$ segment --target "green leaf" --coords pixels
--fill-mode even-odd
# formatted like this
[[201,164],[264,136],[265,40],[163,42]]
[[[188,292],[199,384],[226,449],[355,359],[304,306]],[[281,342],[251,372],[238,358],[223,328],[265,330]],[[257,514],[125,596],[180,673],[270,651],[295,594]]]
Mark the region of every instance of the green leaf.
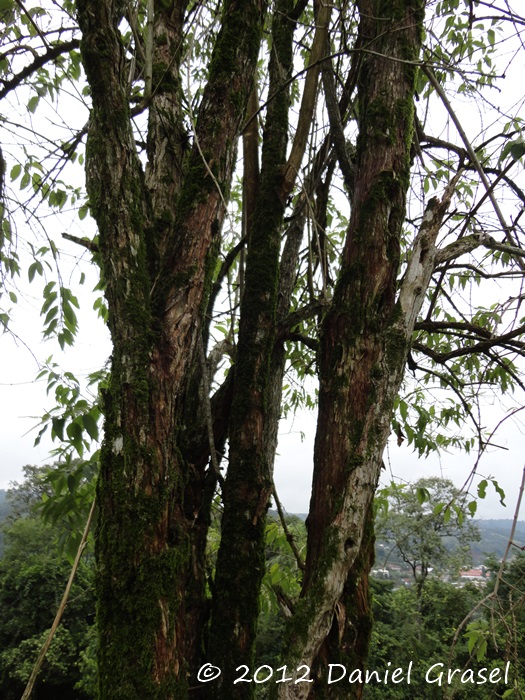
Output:
[[485,479],[478,484],[477,493],[478,491],[478,497],[483,500],[486,496],[486,490],[488,485],[488,481]]
[[82,422],[86,431],[93,441],[97,441],[99,436],[98,426],[97,423],[89,413],[82,416]]
[[54,306],[48,312],[44,321],[44,325],[47,326],[58,314],[58,307]]
[[504,501],[506,495],[504,491],[500,486],[498,482],[495,479],[491,479],[492,483],[497,493],[500,498],[500,503],[503,507],[504,506],[506,505]]
[[419,504],[421,505],[430,499],[430,494],[428,489],[423,487],[417,487],[416,492],[416,496]]
[[38,105],[40,99],[40,95],[33,95],[35,96],[31,97],[28,103],[27,108],[30,112],[34,114]]
[[487,641],[488,640],[484,639],[480,643],[477,649],[476,653],[476,657],[477,661],[480,661],[485,658],[487,649]]
[[82,428],[80,424],[75,421],[68,425],[66,432],[79,456],[82,456],[83,450],[82,432]]
[[41,263],[38,261],[34,261],[30,266],[28,270],[28,276],[29,282],[32,282],[35,276],[36,272],[38,272],[41,276],[43,273],[43,269]]
[[77,318],[75,313],[73,309],[69,303],[63,303],[63,312],[67,323],[69,324],[70,330],[76,328],[77,322]]
[[525,142],[514,142],[509,149],[511,157],[515,160],[517,160],[522,157],[525,153]]
[[64,441],[64,432],[65,418],[52,417],[52,427],[55,434],[56,434],[60,441]]
[[16,180],[19,176],[21,172],[22,167],[21,164],[15,164],[11,170],[10,175],[11,181],[12,181]]

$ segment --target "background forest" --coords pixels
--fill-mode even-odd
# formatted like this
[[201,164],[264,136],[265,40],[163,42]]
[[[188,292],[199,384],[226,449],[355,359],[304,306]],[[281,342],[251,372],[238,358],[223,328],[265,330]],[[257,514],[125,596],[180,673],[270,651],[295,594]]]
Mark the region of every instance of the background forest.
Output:
[[[411,660],[414,664],[410,692],[425,697],[440,699],[444,697],[477,698],[523,697],[525,690],[525,610],[522,602],[525,596],[525,555],[519,551],[506,566],[497,599],[490,599],[505,550],[511,521],[449,523],[441,542],[428,539],[428,523],[417,522],[417,516],[425,512],[425,502],[408,513],[394,506],[389,518],[405,521],[390,539],[381,534],[380,522],[376,558],[372,581],[374,624],[368,668],[378,670],[383,678],[388,663],[406,669]],[[41,512],[42,494],[50,491],[48,476],[51,468],[24,467],[25,480],[0,496],[2,548],[0,552],[0,694],[6,700],[20,699],[61,597],[71,566],[63,552],[64,526],[43,521]],[[34,691],[35,700],[59,698],[80,700],[97,698],[94,575],[94,562],[91,543],[83,558],[63,621],[48,653]],[[286,538],[292,534],[299,549],[304,550],[306,535],[304,522],[296,516],[287,516],[285,532],[274,510],[267,528],[266,574],[264,578],[255,665],[264,673],[266,664],[277,669],[284,618],[281,602],[290,601],[300,588],[300,574]],[[424,682],[425,671],[434,663],[445,663],[454,668],[499,668],[510,658],[512,670],[509,687],[458,684],[445,696],[443,688]],[[413,582],[404,578],[410,568],[397,566],[406,551],[407,527],[415,544],[427,553],[433,565],[442,564],[419,588],[417,575]],[[367,684],[363,698],[407,698],[407,685]],[[460,579],[460,570],[473,562],[485,562],[484,578],[475,582]],[[452,540],[467,542],[471,548],[458,559]],[[210,567],[214,563],[218,533],[213,531],[210,540]],[[514,537],[517,547],[525,540],[525,523],[520,523]],[[451,488],[451,484],[422,481],[435,488]],[[385,549],[393,566],[386,578]],[[436,532],[443,523],[437,515],[431,516]],[[269,691],[261,684],[257,697],[266,698]],[[416,495],[417,485],[407,488],[407,496]],[[445,556],[439,544],[448,541]]]

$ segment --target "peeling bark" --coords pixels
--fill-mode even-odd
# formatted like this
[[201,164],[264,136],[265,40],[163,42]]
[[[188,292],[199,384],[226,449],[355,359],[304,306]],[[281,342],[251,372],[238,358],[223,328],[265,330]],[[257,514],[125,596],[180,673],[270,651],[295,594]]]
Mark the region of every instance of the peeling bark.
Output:
[[[155,3],[153,92],[150,116],[147,177],[135,151],[128,101],[124,54],[119,31],[121,5],[111,0],[83,0],[77,4],[83,37],[81,50],[93,101],[87,149],[87,182],[91,206],[99,228],[111,334],[114,347],[110,385],[105,396],[105,432],[98,489],[100,513],[96,537],[100,688],[100,698],[133,700],[185,698],[189,679],[200,659],[204,617],[204,551],[208,521],[205,509],[204,464],[186,461],[181,451],[184,399],[210,285],[210,277],[234,165],[237,142],[256,66],[263,15],[258,2],[226,3],[222,25],[214,49],[207,86],[199,109],[193,150],[185,156],[179,142],[169,140],[180,133],[180,105],[177,46],[185,3]],[[236,51],[230,51],[234,35]]]
[[[367,590],[361,589],[362,613],[344,612],[345,588],[360,569],[366,575],[370,537],[364,537],[390,426],[392,406],[402,379],[409,338],[405,327],[399,328],[400,305],[396,305],[396,281],[406,193],[408,188],[413,116],[413,91],[415,68],[406,61],[416,60],[420,50],[423,9],[418,1],[372,2],[360,1],[360,41],[364,49],[358,82],[360,115],[352,209],[341,268],[332,304],[323,322],[320,347],[319,368],[320,379],[318,424],[314,456],[314,476],[308,526],[307,560],[302,595],[288,628],[283,658],[293,669],[303,663],[312,668],[334,624],[355,625],[358,618],[365,619]],[[287,699],[321,695],[325,678],[316,679],[313,690],[308,684],[281,684],[278,698]],[[364,650],[351,651],[364,640],[354,628],[354,644],[349,644],[348,658],[364,658]],[[362,575],[356,589],[345,598],[354,602],[365,580]],[[354,697],[348,687],[346,697]]]

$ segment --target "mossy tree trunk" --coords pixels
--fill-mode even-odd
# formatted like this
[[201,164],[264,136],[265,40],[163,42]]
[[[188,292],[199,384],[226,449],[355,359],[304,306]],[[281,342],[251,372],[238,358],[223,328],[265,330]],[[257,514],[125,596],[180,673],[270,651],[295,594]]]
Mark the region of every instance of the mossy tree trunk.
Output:
[[[113,349],[110,381],[104,393],[105,437],[101,451],[96,542],[100,687],[101,700],[243,699],[253,696],[255,683],[233,685],[235,669],[244,663],[251,672],[261,584],[265,565],[265,531],[287,360],[302,379],[315,364],[315,356],[284,344],[290,340],[316,352],[320,388],[306,563],[299,601],[290,601],[285,591],[273,588],[288,618],[282,658],[290,674],[303,663],[312,668],[312,684],[276,683],[272,692],[282,700],[329,697],[361,698],[359,685],[325,684],[327,664],[337,662],[353,669],[365,665],[371,625],[368,577],[375,552],[372,503],[414,327],[435,336],[429,343],[414,342],[412,350],[442,364],[468,353],[488,353],[477,381],[499,380],[505,390],[504,365],[492,348],[511,348],[520,328],[496,337],[496,311],[479,326],[479,313],[446,323],[436,319],[442,279],[433,290],[426,321],[415,326],[435,264],[444,264],[483,245],[521,260],[521,252],[483,234],[463,235],[438,252],[435,242],[465,160],[489,184],[459,123],[466,150],[420,133],[422,147],[445,147],[458,156],[459,173],[444,165],[435,181],[448,182],[442,199],[429,200],[418,234],[403,233],[413,140],[415,78],[422,40],[425,0],[356,0],[337,4],[320,0],[223,0],[207,3],[178,0],[76,0],[82,57],[92,100],[86,156],[88,201],[99,230],[98,242],[64,235],[96,253],[106,290]],[[13,24],[0,98],[21,87],[37,91],[28,104],[31,113],[47,88],[53,97],[63,82],[77,75],[78,61],[78,38],[60,42],[64,32],[77,31],[57,8],[29,16],[20,2],[12,17],[31,29],[29,38]],[[231,362],[226,379],[212,397],[205,350],[215,331],[226,333]],[[243,206],[232,196],[232,222],[243,220],[239,243],[234,229],[221,238],[241,134],[245,145]],[[224,507],[215,580],[207,570],[206,543],[218,483]],[[243,246],[239,289],[230,295],[229,329],[217,321],[223,310],[213,308],[222,282]],[[19,189],[52,199],[48,182],[58,160],[40,181],[29,148]],[[352,208],[344,240],[340,241],[333,193],[343,183]],[[219,666],[223,673],[212,683],[201,683],[196,671],[207,661]],[[452,332],[456,349],[435,350],[434,338]],[[72,160],[84,133],[83,129],[60,149]],[[443,35],[443,52],[458,58],[454,32]],[[224,477],[217,462],[228,440],[229,460]],[[410,253],[400,280],[400,249],[409,243]],[[456,119],[431,71],[425,67],[427,77]],[[352,120],[358,143],[350,146],[345,127]],[[47,310],[46,335],[60,322]],[[304,230],[311,224],[314,234],[301,251]],[[0,199],[6,170],[0,150]],[[259,111],[256,77],[260,71],[263,87]],[[325,102],[317,103],[321,69]],[[13,183],[22,172],[22,162],[11,169]],[[455,376],[450,384],[461,398],[463,389]],[[515,156],[510,140],[500,155]],[[14,254],[9,266],[13,276],[19,268]],[[56,61],[53,80],[46,65]],[[503,230],[511,232],[497,209]]]
[[[208,464],[211,450],[199,355],[220,236],[246,104],[256,105],[253,85],[264,14],[258,1],[225,2],[209,66],[209,77],[195,119],[192,145],[187,142],[180,75],[187,4],[154,2],[151,69],[153,90],[146,96],[149,112],[146,168],[136,153],[129,106],[128,67],[119,29],[123,8],[110,0],[78,0],[83,60],[93,99],[87,151],[87,181],[92,211],[97,221],[113,345],[111,382],[105,397],[106,426],[98,493],[100,513],[96,539],[101,698],[185,698],[200,664],[210,660],[224,671],[215,683],[192,688],[193,697],[251,697],[254,684],[233,684],[233,675],[240,664],[252,665],[260,587],[264,569],[265,516],[273,484],[273,470],[286,354],[283,347],[305,220],[315,193],[320,208],[326,210],[333,163],[326,141],[296,201],[282,252],[284,213],[297,179],[315,113],[319,71],[327,53],[331,6],[314,2],[315,29],[294,139],[287,154],[294,31],[306,4],[280,0],[273,16],[267,104],[260,175],[256,163],[256,128],[246,134],[252,153],[245,189],[247,262],[235,363],[232,375],[212,400],[216,437],[222,443],[229,430],[229,466],[223,490],[224,511],[209,630],[205,583],[205,547],[216,474]],[[323,658],[338,649],[339,656],[361,665],[366,655],[370,626],[367,578],[373,550],[371,503],[389,430],[392,405],[402,377],[408,344],[432,265],[435,236],[447,202],[437,203],[424,221],[412,268],[397,299],[395,288],[409,174],[413,116],[414,61],[419,54],[422,12],[416,0],[400,0],[395,4],[362,0],[359,45],[372,50],[362,55],[359,79],[359,137],[355,170],[344,181],[353,188],[351,216],[336,291],[323,323],[319,345],[320,403],[306,569],[302,595],[289,626],[283,661],[291,667],[304,663],[321,670]],[[278,691],[287,698],[321,694],[322,683],[310,685],[281,684]]]
[[314,456],[314,476],[308,524],[307,562],[301,597],[288,627],[282,658],[292,669],[304,663],[318,672],[312,684],[283,684],[279,688],[279,698],[334,697],[359,698],[362,689],[353,684],[326,685],[326,662],[340,662],[354,669],[365,663],[371,624],[367,578],[373,555],[372,501],[379,479],[383,453],[390,430],[392,407],[401,383],[413,325],[427,288],[434,262],[435,239],[452,191],[426,214],[400,294],[396,297],[396,282],[400,260],[400,246],[409,178],[413,122],[414,81],[422,38],[423,6],[419,0],[378,1],[362,0],[358,4],[360,14],[359,43],[363,50],[358,81],[359,129],[349,225],[344,246],[341,268],[332,304],[325,317],[321,333],[319,359],[319,413]]
[[152,69],[155,88],[149,103],[148,164],[145,172],[137,154],[130,118],[128,86],[129,72],[119,26],[123,16],[123,4],[110,0],[81,0],[78,4],[83,60],[93,101],[87,149],[87,184],[92,211],[99,227],[102,262],[113,347],[110,384],[105,397],[105,432],[98,489],[99,518],[96,538],[100,689],[100,698],[112,700],[185,698],[189,680],[200,660],[204,593],[204,549],[208,515],[203,501],[204,463],[190,463],[181,452],[185,395],[217,253],[217,245],[235,161],[238,137],[253,82],[264,16],[259,2],[226,2],[209,69],[209,78],[197,116],[193,146],[188,149],[182,117],[179,67],[181,59],[185,2],[155,2]]
[[296,213],[303,225],[288,229],[284,250],[281,257],[284,212],[303,158],[316,103],[319,70],[316,55],[322,56],[326,50],[330,8],[316,4],[317,27],[310,59],[314,64],[305,83],[295,137],[288,158],[287,153],[294,32],[302,7],[289,0],[281,0],[275,8],[272,27],[272,52],[269,67],[269,94],[273,96],[268,105],[262,141],[262,164],[256,192],[247,193],[253,196],[253,215],[247,216],[248,246],[244,292],[242,300],[229,440],[229,465],[223,494],[224,510],[214,587],[210,640],[210,658],[224,672],[209,691],[214,700],[253,697],[254,684],[234,684],[239,664],[253,666],[255,640],[261,582],[265,571],[265,545],[266,513],[273,488],[273,468],[281,406],[283,376],[286,357],[282,343],[277,335],[279,323],[288,313],[293,290],[306,208],[304,195]]

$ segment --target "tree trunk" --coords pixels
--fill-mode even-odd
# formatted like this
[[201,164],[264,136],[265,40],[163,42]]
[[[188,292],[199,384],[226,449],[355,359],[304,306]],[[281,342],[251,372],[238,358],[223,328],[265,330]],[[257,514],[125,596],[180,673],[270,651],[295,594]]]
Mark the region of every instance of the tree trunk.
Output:
[[[323,322],[319,361],[319,415],[315,446],[313,487],[308,523],[307,563],[301,599],[288,630],[282,659],[293,668],[305,663],[312,668],[328,635],[346,643],[345,655],[350,662],[365,660],[369,626],[367,579],[373,535],[364,533],[366,522],[370,531],[372,501],[379,477],[383,452],[388,437],[393,403],[402,379],[410,332],[395,297],[406,194],[408,190],[413,120],[414,67],[410,62],[418,59],[421,42],[423,11],[419,1],[374,2],[363,0],[360,4],[360,44],[370,50],[362,58],[358,83],[359,131],[351,216],[345,242],[341,269],[332,304]],[[326,667],[316,664],[321,676],[313,684],[280,684],[279,698],[321,697],[326,691]],[[347,685],[343,697],[359,697],[360,692]]]
[[[316,104],[319,69],[318,62],[326,53],[331,7],[316,3],[316,28],[310,58],[311,67],[305,82],[296,130],[290,154],[287,160],[288,121],[294,33],[298,15],[294,15],[294,2],[282,0],[275,11],[272,29],[272,50],[269,68],[269,94],[273,96],[268,105],[263,139],[261,175],[252,219],[248,223],[248,248],[244,292],[242,300],[231,419],[229,465],[223,497],[224,509],[216,574],[211,627],[211,658],[223,671],[211,693],[214,698],[248,698],[253,696],[254,684],[233,684],[241,664],[253,668],[255,635],[259,609],[260,588],[265,569],[265,545],[266,513],[273,488],[273,468],[280,413],[285,356],[282,340],[277,343],[278,313],[282,318],[288,311],[294,286],[293,271],[297,264],[302,228],[290,231],[280,268],[280,254],[284,212],[300,168]],[[304,215],[305,198],[303,194],[300,209],[300,221]]]
[[258,2],[225,3],[222,25],[214,49],[208,81],[197,117],[194,146],[188,154],[181,123],[179,64],[181,25],[186,3],[155,4],[154,95],[150,104],[147,178],[136,152],[128,105],[126,64],[118,26],[122,17],[119,4],[110,0],[83,0],[78,3],[79,21],[83,33],[82,54],[93,102],[87,150],[87,184],[92,210],[98,224],[113,347],[111,380],[105,395],[105,432],[98,489],[99,516],[96,537],[100,689],[100,698],[134,700],[183,698],[200,659],[204,595],[204,549],[208,519],[204,499],[204,462],[190,464],[181,453],[185,395],[215,262],[217,245],[235,161],[237,142],[249,93],[252,88],[263,19]]

